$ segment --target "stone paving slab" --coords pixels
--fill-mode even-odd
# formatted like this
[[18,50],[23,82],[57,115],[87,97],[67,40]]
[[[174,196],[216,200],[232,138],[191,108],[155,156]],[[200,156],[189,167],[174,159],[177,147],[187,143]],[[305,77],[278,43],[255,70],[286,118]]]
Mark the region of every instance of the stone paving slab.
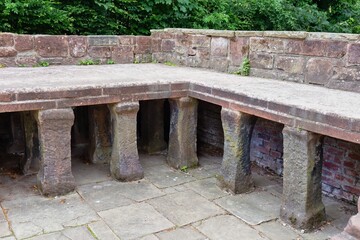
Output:
[[109,180],[113,180],[112,179],[110,175],[110,168],[109,164],[96,164],[86,163],[79,161],[72,161],[73,167],[72,165],[73,173],[77,185],[81,185],[86,184],[100,182]]
[[174,227],[174,224],[164,217],[158,212],[150,205],[146,203],[138,203],[127,206],[115,208],[110,210],[103,211],[98,213],[107,224],[115,233],[116,235],[125,240],[138,238],[149,234],[157,232]]
[[73,227],[89,223],[93,221],[99,220],[99,218],[94,210],[91,209],[88,205],[84,204],[82,199],[77,194],[73,193],[63,197],[59,198],[48,199],[38,195],[36,196],[31,196],[14,200],[2,202],[2,207],[8,210],[8,217],[12,224],[12,226],[15,236],[20,239],[40,234],[44,232],[50,232],[62,230],[67,227]]
[[194,224],[195,227],[201,232],[208,237],[213,240],[229,240],[239,239],[263,240],[267,238],[261,236],[258,232],[235,217],[228,215],[222,215],[202,221],[200,224]]
[[193,181],[197,180],[189,174],[177,171],[166,166],[162,165],[158,166],[156,166],[148,168],[149,169],[144,169],[145,174],[145,178],[152,182],[156,187],[161,188],[166,188],[171,187],[192,181]]
[[218,181],[214,178],[207,178],[209,179],[205,179],[185,184],[185,186],[196,192],[202,196],[210,200],[216,199],[222,197],[229,195],[230,194],[222,190],[218,187],[216,183]]
[[158,211],[171,221],[178,226],[182,226],[191,223],[217,215],[225,213],[225,211],[220,208],[213,203],[202,197],[196,193],[190,190],[186,191],[172,194],[166,196],[154,199],[147,201],[149,203]]
[[94,222],[88,225],[88,229],[95,235],[97,239],[102,240],[100,239],[109,240],[120,240],[114,233],[107,224],[103,221],[97,221],[99,222]]
[[207,237],[202,234],[194,228],[190,226],[186,226],[188,227],[179,228],[173,229],[175,230],[166,231],[156,234],[157,238],[161,240],[204,240],[208,239]]
[[66,229],[61,232],[57,232],[43,235],[30,238],[32,240],[81,240],[96,240],[88,230],[86,226],[81,226],[79,227]]
[[260,225],[254,226],[254,228],[260,232],[262,232],[264,236],[268,237],[269,239],[284,240],[298,240],[302,239],[299,234],[295,232],[292,228],[288,227],[282,223],[278,221],[272,221],[270,222],[266,222]]
[[257,225],[268,221],[277,219],[279,217],[280,207],[281,202],[280,199],[267,192],[254,192],[250,193],[242,194],[238,195],[230,196],[215,200],[215,204],[216,203],[250,225]]
[[12,233],[9,228],[8,222],[4,220],[5,221],[0,221],[0,238],[3,237],[9,236],[13,234]]

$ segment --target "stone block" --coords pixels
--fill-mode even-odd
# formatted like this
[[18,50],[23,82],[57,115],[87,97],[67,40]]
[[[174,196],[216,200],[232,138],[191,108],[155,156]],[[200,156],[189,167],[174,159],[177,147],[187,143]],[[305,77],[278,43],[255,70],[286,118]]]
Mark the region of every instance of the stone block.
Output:
[[253,37],[251,38],[250,39],[250,50],[253,51],[260,52],[264,52],[283,53],[285,50],[285,48],[287,40],[286,39],[272,38]]
[[238,37],[233,40],[230,41],[230,57],[231,65],[235,65],[239,66],[241,65],[244,58],[245,57],[247,57],[249,53],[249,38],[239,37]]
[[17,55],[17,51],[12,47],[0,47],[0,57],[13,57]]
[[288,40],[286,47],[286,53],[296,54],[300,55],[315,56],[333,57],[340,58],[346,54],[347,42],[341,41],[318,40]]
[[111,51],[112,59],[113,60],[117,63],[133,63],[134,61],[134,47],[130,45],[127,46],[113,47]]
[[267,69],[272,69],[274,64],[274,58],[272,54],[264,54],[260,53],[252,52],[249,57],[250,59],[250,63],[252,68]]
[[90,57],[97,58],[111,58],[112,54],[111,53],[111,48],[106,46],[90,46],[88,52]]
[[322,164],[322,137],[320,135],[296,128],[286,126],[283,130],[284,144],[284,159],[283,182],[283,195],[282,204],[280,212],[280,216],[282,220],[296,228],[307,231],[315,228],[322,224],[325,219],[325,209],[322,200],[321,180]]
[[0,47],[12,47],[14,44],[14,35],[10,33],[1,33],[0,36]]
[[228,55],[229,48],[230,42],[229,44],[229,39],[221,37],[213,37],[211,40],[211,56],[216,57],[227,57]]
[[122,45],[134,45],[135,43],[135,36],[120,36],[118,37],[119,41],[119,44]]
[[175,47],[175,40],[169,39],[164,39],[163,41],[162,39],[161,46],[161,51],[166,52],[170,52],[174,51]]
[[309,59],[306,65],[305,78],[305,82],[310,83],[316,84],[323,85],[327,84],[331,77],[333,76],[335,63],[331,59],[321,58],[313,58]]
[[118,45],[118,37],[116,36],[90,36],[88,37],[89,41],[89,45],[92,46],[114,46]]
[[152,46],[151,44],[152,48],[152,52],[154,53],[161,52],[161,47],[162,39],[157,39],[159,38],[155,39],[153,37],[152,42]]
[[197,100],[189,97],[183,97],[185,98],[170,99],[170,130],[169,137],[168,154],[167,161],[170,166],[178,169],[185,166],[188,167],[193,167],[198,165],[197,150],[196,144],[197,132]]
[[348,63],[351,64],[360,64],[360,43],[353,43],[349,45],[348,52]]
[[14,40],[15,38],[15,49],[20,52],[22,51],[26,51],[33,50],[34,48],[34,36],[28,35],[15,35]]
[[116,104],[108,105],[110,110],[113,124],[113,145],[110,164],[110,171],[113,177],[121,181],[131,181],[138,180],[144,177],[144,172],[139,160],[139,157],[137,147],[137,136],[136,132],[137,122],[137,113],[139,109],[139,102],[126,102]]
[[275,60],[274,67],[287,73],[298,74],[303,74],[304,70],[305,60],[303,57],[295,57],[281,56],[277,56]]
[[88,41],[86,37],[74,36],[70,36],[72,37],[68,37],[69,43],[69,48],[70,54],[71,56],[76,58],[83,57],[87,54],[88,45]]
[[36,119],[38,127],[38,132],[40,151],[40,168],[37,176],[39,189],[45,196],[53,196],[62,195],[70,192],[75,189],[75,181],[71,169],[71,128],[74,122],[74,114],[72,109],[51,109],[49,110],[41,110],[36,112]]
[[215,70],[223,72],[227,72],[228,71],[229,61],[227,58],[212,58],[210,61],[210,68]]
[[192,35],[191,38],[191,46],[199,48],[199,47],[204,48],[210,48],[211,44],[211,37],[202,35]]
[[255,117],[250,115],[229,109],[222,108],[221,113],[221,117],[224,134],[224,151],[221,169],[221,173],[218,177],[218,185],[222,188],[229,190],[235,194],[247,192],[251,190],[253,186],[253,183],[251,175],[250,149],[250,145],[252,133],[256,119]]
[[26,145],[24,157],[20,160],[20,168],[23,174],[28,174],[33,172],[37,172],[39,170],[40,162],[40,153],[37,124],[36,120],[33,113],[31,112],[23,112],[22,115],[22,120],[24,128],[25,141]]
[[68,40],[66,36],[36,36],[35,39],[35,49],[39,56],[44,57],[67,57],[68,55]]
[[38,58],[35,52],[21,52],[23,53],[19,53],[16,58],[15,61],[17,65],[32,66],[36,65],[38,62]]

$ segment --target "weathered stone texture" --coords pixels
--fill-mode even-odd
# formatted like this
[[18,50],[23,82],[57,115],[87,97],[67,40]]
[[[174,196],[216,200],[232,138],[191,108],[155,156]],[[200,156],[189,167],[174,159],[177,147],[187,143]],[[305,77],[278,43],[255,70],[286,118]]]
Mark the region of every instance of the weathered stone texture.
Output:
[[113,47],[111,51],[112,59],[117,63],[133,63],[134,61],[134,47],[131,45],[126,45],[118,47]]
[[252,132],[256,119],[254,116],[239,112],[234,110],[223,108],[221,111],[221,116],[224,133],[224,154],[221,169],[221,173],[218,177],[218,182],[219,186],[228,190],[234,193],[242,193],[250,191],[253,187],[253,183],[251,175],[250,146]]
[[66,36],[36,36],[35,39],[35,48],[40,57],[67,57],[68,55],[68,40]]
[[26,51],[34,49],[34,36],[30,35],[15,35],[14,40],[15,38],[15,48],[16,50],[21,52],[22,51]]
[[251,67],[255,68],[266,69],[273,69],[274,59],[273,55],[269,54],[255,53],[251,53],[249,57],[250,59]]
[[144,172],[139,160],[137,145],[136,127],[137,125],[137,113],[139,109],[139,102],[127,102],[125,103],[121,103],[109,105],[113,124],[113,144],[110,165],[110,171],[113,177],[121,181],[131,181],[143,178]]
[[311,58],[307,63],[306,67],[305,80],[307,83],[311,83],[323,85],[327,84],[331,77],[333,76],[334,72],[334,63],[335,62],[330,59],[322,58]]
[[5,33],[1,33],[0,36],[0,47],[10,47],[14,45],[14,36],[13,34]]
[[111,48],[107,46],[91,46],[93,47],[89,47],[88,53],[90,54],[88,55],[94,58],[110,58],[111,56]]
[[346,54],[347,42],[341,41],[318,40],[289,40],[286,45],[286,53],[296,54],[299,55],[318,56],[331,57],[340,58]]
[[348,60],[349,64],[360,64],[360,43],[352,43],[354,44],[350,44],[348,50]]
[[283,71],[287,73],[298,74],[302,74],[304,71],[305,59],[301,57],[293,57],[281,56],[277,56],[274,64],[276,69],[282,70]]
[[97,105],[89,107],[89,132],[90,140],[89,155],[91,163],[109,163],[111,158],[112,143],[111,134],[111,124],[110,113],[107,107],[103,105]]
[[141,139],[140,145],[142,150],[148,153],[154,153],[159,152],[166,149],[167,145],[164,139],[164,100],[160,99],[161,100],[154,100],[144,101],[140,102],[141,129],[141,135],[140,139]]
[[229,39],[220,37],[218,38],[212,38],[211,41],[211,56],[214,57],[227,57],[228,55],[229,46],[230,42]]
[[38,58],[35,52],[31,51],[32,52],[24,52],[18,53],[15,61],[17,65],[33,66],[37,64],[38,60]]
[[171,52],[175,50],[175,40],[168,39],[164,39],[163,41],[162,39],[161,46],[161,51],[166,52]]
[[13,57],[17,55],[17,51],[14,48],[10,47],[0,47],[0,57]]
[[88,41],[86,37],[71,37],[73,36],[69,37],[69,46],[70,54],[71,56],[76,58],[83,57],[86,55],[88,46]]
[[249,38],[239,37],[238,37],[233,40],[230,41],[230,56],[231,64],[234,65],[240,66],[241,65],[244,58],[248,56],[249,52]]
[[280,53],[284,52],[286,43],[286,40],[284,39],[270,38],[253,37],[251,38],[250,39],[250,50],[252,51],[263,52],[267,52]]
[[283,130],[284,142],[284,161],[283,184],[283,197],[280,215],[282,220],[299,229],[310,230],[320,225],[325,219],[325,209],[322,200],[321,182],[322,160],[322,136],[307,131],[286,126]]
[[51,196],[62,195],[74,190],[75,184],[71,169],[71,130],[74,120],[74,114],[72,109],[53,109],[49,110],[41,110],[36,113],[36,119],[38,127],[38,132],[40,151],[40,169],[37,176],[39,188],[44,195]]
[[178,168],[185,167],[193,167],[198,165],[197,150],[196,144],[197,132],[197,100],[189,97],[183,97],[185,98],[174,99],[170,99],[170,129],[169,138],[168,155],[167,159],[168,163],[171,167]]
[[116,46],[118,43],[118,38],[115,36],[89,36],[89,45],[92,46]]

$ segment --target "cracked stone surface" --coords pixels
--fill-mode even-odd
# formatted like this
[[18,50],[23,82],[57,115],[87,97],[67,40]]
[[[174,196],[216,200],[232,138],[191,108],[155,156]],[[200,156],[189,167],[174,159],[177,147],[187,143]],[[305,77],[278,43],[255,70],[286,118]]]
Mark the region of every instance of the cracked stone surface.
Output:
[[280,240],[284,239],[309,240],[324,240],[341,232],[348,220],[356,211],[356,207],[325,197],[324,202],[327,208],[328,223],[312,233],[302,233],[278,220],[282,187],[280,178],[255,167],[252,170],[256,187],[253,192],[234,196],[219,189],[215,181],[214,174],[221,168],[221,157],[199,156],[200,166],[196,169],[191,169],[186,173],[168,167],[165,160],[167,156],[163,153],[158,155],[140,155],[140,161],[144,168],[145,176],[144,180],[127,183],[118,182],[109,178],[109,164],[89,164],[78,158],[72,159],[73,173],[77,183],[77,191],[62,197],[47,198],[40,196],[36,188],[36,175],[22,176],[13,172],[4,174],[0,171],[0,240],[17,240],[21,239],[42,240],[124,240],[128,239],[147,240],[201,240],[252,239]]

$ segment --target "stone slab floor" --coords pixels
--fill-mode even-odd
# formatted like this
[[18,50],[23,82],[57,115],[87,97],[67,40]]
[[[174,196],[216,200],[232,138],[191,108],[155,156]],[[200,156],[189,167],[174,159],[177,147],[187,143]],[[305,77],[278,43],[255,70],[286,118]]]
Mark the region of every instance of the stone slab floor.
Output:
[[73,170],[78,186],[76,192],[61,197],[45,198],[38,194],[35,184],[35,175],[21,176],[6,168],[0,169],[0,240],[23,239],[41,240],[62,239],[84,240],[89,239],[125,239],[159,240],[172,239],[186,240],[217,239],[221,240],[262,239],[286,240],[293,239],[326,239],[340,232],[351,215],[355,213],[355,207],[328,198],[324,199],[329,221],[318,231],[311,233],[304,233],[297,231],[279,221],[279,214],[281,191],[281,179],[253,166],[254,179],[257,187],[252,193],[237,195],[232,195],[219,189],[214,178],[220,167],[221,158],[213,157],[200,157],[201,166],[186,173],[169,168],[166,164],[164,155],[141,155],[141,161],[145,170],[145,180],[129,183],[122,183],[110,179],[107,165],[92,165],[73,158]]

